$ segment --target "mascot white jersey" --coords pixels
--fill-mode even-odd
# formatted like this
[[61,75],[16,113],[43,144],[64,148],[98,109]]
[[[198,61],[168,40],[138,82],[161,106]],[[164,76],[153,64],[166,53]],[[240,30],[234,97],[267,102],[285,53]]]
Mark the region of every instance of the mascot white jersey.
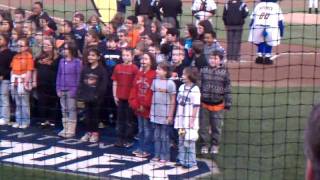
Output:
[[258,56],[257,58],[259,62],[255,61],[258,63],[265,57],[267,60],[266,64],[272,64],[272,61],[270,61],[271,52],[273,46],[276,46],[280,44],[281,37],[283,36],[284,30],[284,17],[281,9],[275,0],[266,0],[257,4],[253,12],[250,17],[251,19],[250,27],[250,31],[248,41],[253,43],[258,46]]

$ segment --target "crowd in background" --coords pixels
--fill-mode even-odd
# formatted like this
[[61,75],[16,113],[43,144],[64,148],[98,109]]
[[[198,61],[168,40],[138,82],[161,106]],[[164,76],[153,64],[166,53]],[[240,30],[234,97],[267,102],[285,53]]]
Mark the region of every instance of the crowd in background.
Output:
[[[213,0],[195,0],[191,10],[196,20],[183,27],[177,16],[182,13],[182,2],[178,0],[163,0],[157,1],[137,0],[135,4],[135,15],[126,17],[125,7],[130,5],[130,1],[122,0],[117,2],[119,12],[111,22],[102,23],[97,15],[92,15],[86,19],[82,12],[75,12],[71,21],[67,20],[56,22],[45,12],[41,2],[34,2],[31,15],[27,15],[25,10],[20,8],[10,11],[0,10],[0,87],[1,97],[0,124],[23,129],[39,125],[43,127],[54,126],[61,123],[63,128],[58,135],[67,139],[76,136],[79,121],[82,120],[84,124],[85,134],[81,134],[81,141],[99,142],[99,124],[115,122],[116,135],[117,139],[114,145],[121,148],[131,148],[134,139],[138,139],[137,149],[132,152],[135,156],[142,157],[153,156],[152,161],[163,163],[170,161],[170,149],[173,145],[178,147],[177,165],[187,168],[196,166],[196,143],[199,137],[201,153],[218,153],[224,112],[232,106],[231,84],[228,70],[223,62],[227,53],[227,60],[239,61],[242,27],[248,12],[243,1],[229,1],[224,9],[223,20],[226,25],[229,39],[226,52],[216,39],[217,35],[212,25],[212,18],[217,7]],[[240,17],[234,15],[235,11],[239,11]]]

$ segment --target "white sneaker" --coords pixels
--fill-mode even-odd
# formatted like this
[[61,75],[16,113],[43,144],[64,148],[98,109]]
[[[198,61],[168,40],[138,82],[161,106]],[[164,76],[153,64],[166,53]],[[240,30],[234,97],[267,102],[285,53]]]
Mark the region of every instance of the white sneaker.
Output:
[[85,142],[89,141],[90,137],[91,137],[91,133],[90,132],[86,132],[88,133],[85,133],[85,135],[81,137],[80,141]]
[[7,125],[8,121],[4,120],[6,119],[1,118],[0,121],[0,125]]
[[21,129],[25,129],[29,127],[29,125],[25,125],[27,124],[23,125],[20,125],[19,128]]
[[15,128],[19,128],[20,124],[19,126],[19,122],[18,124],[17,122],[13,124],[12,127]]
[[218,154],[219,152],[219,146],[215,145],[212,145],[211,150],[210,148],[210,153],[213,154]]
[[62,136],[66,133],[64,128],[63,130],[61,130],[58,134],[58,136]]

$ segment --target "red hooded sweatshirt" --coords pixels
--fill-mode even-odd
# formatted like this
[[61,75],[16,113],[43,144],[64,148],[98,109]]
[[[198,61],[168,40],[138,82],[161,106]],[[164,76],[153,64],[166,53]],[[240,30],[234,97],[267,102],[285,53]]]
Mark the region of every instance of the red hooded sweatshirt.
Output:
[[150,111],[152,100],[152,96],[153,94],[151,89],[152,83],[156,76],[156,74],[155,70],[150,70],[146,72],[144,72],[140,70],[136,75],[136,76],[133,83],[133,87],[131,88],[129,100],[129,104],[131,108],[132,108],[136,115],[141,116],[145,118],[149,118],[150,116]]

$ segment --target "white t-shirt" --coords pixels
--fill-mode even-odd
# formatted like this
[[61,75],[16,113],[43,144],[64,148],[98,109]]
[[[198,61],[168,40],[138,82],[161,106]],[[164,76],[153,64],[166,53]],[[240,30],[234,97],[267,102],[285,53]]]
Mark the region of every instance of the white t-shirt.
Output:
[[[177,129],[181,128],[190,129],[189,124],[190,121],[192,116],[194,106],[195,107],[200,107],[200,100],[201,96],[199,87],[197,86],[193,86],[190,92],[190,88],[192,87],[188,87],[184,84],[179,87],[179,91],[177,97],[177,108],[176,115],[174,123],[174,128]],[[193,130],[198,130],[199,128],[199,112],[198,112],[195,118]]]

